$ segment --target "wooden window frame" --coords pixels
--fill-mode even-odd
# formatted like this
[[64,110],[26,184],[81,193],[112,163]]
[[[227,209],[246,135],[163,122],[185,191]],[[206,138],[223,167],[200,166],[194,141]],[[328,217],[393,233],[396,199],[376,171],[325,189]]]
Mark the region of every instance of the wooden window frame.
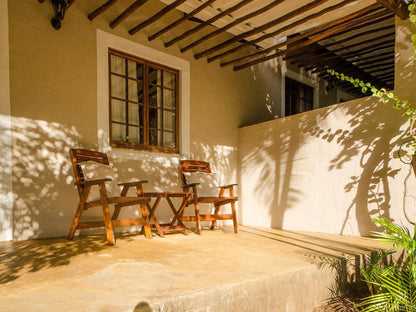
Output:
[[[179,129],[180,112],[179,93],[180,79],[179,70],[160,64],[117,50],[109,48],[108,50],[109,104],[109,136],[110,146],[115,147],[139,150],[159,152],[170,153],[179,153],[179,140],[180,136]],[[144,117],[143,118],[143,127],[137,126],[143,129],[143,144],[138,143],[113,140],[112,131],[112,124],[114,123],[112,119],[112,111],[111,107],[113,99],[128,103],[132,103],[143,106]],[[127,67],[124,75],[119,74],[112,72],[111,63],[111,57],[112,55],[143,64],[143,77],[142,81],[143,95],[143,103],[129,101],[128,96],[128,84],[126,84],[126,99],[120,99],[112,96],[111,76],[114,75],[122,77],[127,81],[132,80],[138,81],[138,79],[133,79],[128,76]],[[152,108],[162,111],[162,126],[163,124],[163,111],[175,112],[175,131],[155,128],[157,129],[150,128],[149,111]],[[151,106],[149,102],[149,96],[148,92],[151,84],[162,90],[161,101],[161,107]],[[163,92],[164,89],[175,91],[175,109],[165,109],[163,103],[164,99]],[[161,85],[149,83],[148,73],[149,67],[157,69],[162,71],[161,80]],[[150,130],[162,131],[162,146],[158,146],[150,145]],[[175,88],[173,89],[163,86],[163,72],[168,72],[175,75]],[[174,137],[175,141],[175,148],[165,147],[163,145],[164,132],[171,133],[175,133]],[[128,107],[126,104],[126,110],[125,123],[119,123],[126,125],[126,129],[129,129],[128,114]]]
[[[314,100],[315,96],[314,87],[311,86],[295,79],[286,76],[285,79],[285,117],[292,116],[301,113],[309,111],[314,110]],[[291,103],[289,103],[289,107],[288,108],[288,103],[286,101],[287,97],[292,95],[292,92],[291,94],[287,94],[288,88],[289,85],[295,88],[296,90],[296,94],[297,106],[299,101],[302,100],[309,103],[310,107],[310,109],[305,109],[302,111],[297,111],[290,113],[290,107]],[[310,90],[312,96],[312,100],[310,101],[307,99],[300,96],[300,90],[302,89],[310,89],[309,92]],[[289,114],[286,113],[289,108]]]

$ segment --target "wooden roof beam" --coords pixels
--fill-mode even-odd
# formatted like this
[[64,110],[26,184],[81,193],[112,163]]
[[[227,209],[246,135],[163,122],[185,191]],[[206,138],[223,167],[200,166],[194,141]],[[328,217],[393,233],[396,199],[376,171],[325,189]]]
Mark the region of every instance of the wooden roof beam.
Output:
[[110,21],[110,26],[111,28],[115,28],[117,26],[124,20],[133,13],[141,6],[147,2],[149,0],[138,0],[134,2],[125,10],[111,22]]
[[186,14],[181,18],[172,23],[161,30],[152,35],[148,37],[148,40],[151,41],[155,39],[170,30],[179,25],[185,21],[189,19],[203,10],[217,0],[209,0],[204,3],[192,11]]
[[232,27],[236,25],[240,24],[249,19],[268,11],[279,4],[287,0],[274,0],[274,1],[267,5],[259,9],[241,17],[221,28],[217,29],[210,33],[189,44],[183,48],[181,50],[182,53],[196,46],[217,35],[226,31]]
[[108,1],[99,7],[91,13],[88,15],[88,19],[91,21],[94,19],[109,8],[118,1],[116,0],[110,0]]
[[[279,51],[272,55],[266,56],[244,64],[234,67],[234,72],[272,59],[286,54],[290,52],[295,51],[300,48],[305,47],[309,45],[324,39],[338,32],[347,28],[381,16],[382,15],[387,13],[386,11],[380,12],[357,19],[356,18],[365,15],[374,10],[374,6],[370,6],[365,9],[359,11],[361,12],[354,13],[323,26],[322,28],[331,24],[334,26],[340,24],[338,27],[334,27],[312,39],[306,41],[288,48],[283,51]],[[344,23],[352,19],[356,19],[350,22]],[[318,27],[319,30],[322,27]],[[293,40],[294,42],[298,40]],[[302,35],[298,37],[302,37]]]
[[129,30],[129,35],[133,35],[142,29],[153,23],[165,15],[169,12],[185,2],[187,0],[176,0],[162,9],[154,15],[136,26]]
[[[299,45],[295,45],[300,47],[308,41],[308,45],[316,42],[328,37],[334,33],[333,28],[340,25],[343,25],[349,21],[366,15],[379,9],[379,5],[375,4],[371,5],[364,9],[333,21],[329,23],[323,25],[309,30],[302,34],[296,36],[285,41],[272,46],[252,54],[248,55],[235,59],[221,63],[221,67],[227,66],[233,64],[247,60],[251,59],[258,56],[264,55],[280,48],[296,42],[305,38],[322,33],[325,35],[323,36],[319,34],[316,38],[305,41]],[[294,51],[297,49],[287,48],[285,54],[282,50],[282,56],[290,51]]]
[[[281,28],[268,34],[266,34],[256,39],[242,43],[241,45],[211,57],[206,60],[209,62],[215,61],[217,59],[222,58],[226,56],[234,53],[248,46],[256,44],[262,41],[275,36],[283,32],[291,29],[297,26],[308,22],[312,19],[316,18],[322,15],[337,9],[349,3],[351,0],[347,0],[340,3],[330,7],[324,9],[316,13],[310,15],[291,24]],[[311,3],[300,8],[297,12],[299,14],[306,12],[309,9],[313,8]],[[293,17],[290,13],[280,18],[283,19],[279,23],[285,21]]]
[[242,33],[227,40],[210,48],[195,54],[195,58],[198,59],[211,54],[245,38],[252,36],[256,34],[264,31],[268,29],[292,18],[307,11],[328,1],[329,0],[316,0],[312,2],[283,16],[273,20],[267,23],[257,27],[249,31]]
[[210,25],[219,19],[237,10],[253,1],[254,0],[242,0],[235,5],[225,10],[209,19],[197,26],[191,29],[172,39],[168,42],[163,45],[166,47],[168,47],[181,40],[195,33],[209,25]]
[[406,20],[409,16],[407,5],[403,0],[375,0],[379,3],[399,17],[403,20]]

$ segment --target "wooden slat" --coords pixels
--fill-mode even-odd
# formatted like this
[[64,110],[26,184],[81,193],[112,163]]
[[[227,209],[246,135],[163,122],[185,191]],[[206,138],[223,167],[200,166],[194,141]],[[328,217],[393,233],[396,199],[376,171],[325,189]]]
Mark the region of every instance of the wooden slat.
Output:
[[[364,9],[333,21],[331,22],[307,31],[302,34],[292,38],[288,39],[285,41],[272,46],[266,49],[235,59],[221,63],[221,67],[230,65],[247,60],[251,59],[255,57],[267,54],[270,52],[298,41],[302,39],[307,38],[313,35],[316,35],[323,32],[327,32],[325,38],[337,32],[330,31],[333,27],[344,24],[349,21],[354,19],[365,15],[375,11],[379,9],[379,5],[375,4],[376,5],[371,5]],[[315,43],[320,40],[312,39]],[[291,51],[295,51],[293,48]],[[286,54],[285,52],[281,55]]]
[[345,46],[341,48],[340,48],[317,55],[316,56],[303,59],[299,59],[292,62],[294,64],[298,63],[299,68],[300,67],[304,67],[309,65],[312,64],[318,60],[321,60],[322,58],[335,53],[340,52],[344,50],[348,50],[380,40],[391,36],[395,34],[387,34],[389,35],[384,35],[376,37],[353,44]]
[[383,54],[380,58],[380,55],[372,56],[370,56],[353,61],[351,62],[359,66],[361,62],[365,62],[365,64],[372,64],[374,63],[383,61],[394,58],[394,53],[391,53],[391,55],[386,56],[386,54]]
[[398,16],[403,20],[406,20],[409,16],[409,12],[407,8],[407,6],[405,2],[401,0],[375,0],[378,2],[386,8]]
[[[260,42],[272,37],[274,37],[285,31],[292,29],[295,27],[305,23],[312,19],[318,18],[322,15],[338,9],[351,2],[351,0],[346,0],[340,3],[324,9],[316,13],[310,15],[272,32],[264,35],[256,39],[250,41],[244,42],[241,45],[211,57],[206,60],[209,62],[211,62],[229,55],[239,51],[251,45],[255,45]],[[318,5],[323,3],[316,1],[302,7],[296,11],[287,14],[277,19],[279,24],[292,18],[313,8]]]
[[[283,51],[278,52],[275,54],[258,59],[247,63],[242,65],[237,66],[233,69],[236,71],[249,67],[280,56],[290,52],[295,51],[300,48],[305,47],[309,45],[324,39],[338,32],[339,31],[358,24],[375,18],[388,13],[387,11],[383,11],[369,16],[366,16],[352,22],[335,27],[320,35],[314,38],[291,47]],[[363,10],[358,13],[354,13],[346,17],[339,20],[349,20],[357,17],[363,15],[360,13],[367,10]]]
[[149,25],[156,21],[165,15],[169,12],[185,2],[187,0],[177,0],[172,3],[168,5],[151,17],[129,30],[129,34],[132,35]]
[[[115,220],[111,220],[112,226],[115,227],[122,227],[139,225],[143,225],[145,222],[145,220],[141,218],[138,218],[134,219],[129,219]],[[105,227],[105,222],[103,221],[92,221],[90,222],[80,222],[78,226],[78,229],[84,229],[100,227]]]
[[181,40],[199,31],[209,25],[210,25],[219,19],[239,9],[244,6],[253,1],[254,0],[242,0],[242,1],[218,14],[197,26],[170,40],[169,42],[165,43],[165,47],[168,47]]
[[[208,215],[202,215],[201,213],[200,217],[200,221],[205,221],[224,220],[231,220],[233,219],[233,215],[231,214],[219,214],[218,216]],[[194,222],[196,221],[196,217],[194,216],[183,216],[182,218],[182,222]]]
[[108,1],[88,15],[88,19],[92,21],[95,18],[102,13],[108,9],[119,0],[108,0]]
[[147,2],[149,0],[138,0],[133,3],[124,11],[111,22],[110,25],[111,28],[114,28],[118,25],[125,19],[133,13],[141,6]]
[[221,28],[217,29],[214,31],[208,34],[189,44],[183,48],[181,50],[182,53],[200,44],[213,37],[226,31],[232,27],[236,25],[240,24],[247,20],[266,12],[278,5],[287,0],[275,0],[269,4],[259,9],[241,17]]
[[216,1],[217,0],[209,0],[204,3],[189,13],[186,14],[181,18],[152,35],[148,37],[148,40],[151,41],[155,39],[170,30],[184,22],[200,12],[210,5]]

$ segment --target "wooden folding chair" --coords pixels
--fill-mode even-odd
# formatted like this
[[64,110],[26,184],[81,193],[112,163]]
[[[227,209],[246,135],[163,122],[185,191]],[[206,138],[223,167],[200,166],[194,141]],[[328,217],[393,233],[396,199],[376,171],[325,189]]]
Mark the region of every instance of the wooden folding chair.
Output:
[[[217,220],[233,220],[234,232],[238,234],[238,228],[235,204],[238,200],[238,197],[234,196],[234,186],[237,184],[231,184],[222,186],[218,186],[219,192],[218,196],[198,196],[198,186],[201,183],[190,183],[187,180],[187,175],[198,172],[210,174],[211,172],[210,164],[204,161],[188,160],[182,160],[180,163],[180,173],[182,180],[184,192],[192,192],[192,198],[188,201],[187,205],[194,204],[195,216],[182,216],[182,222],[196,222],[197,233],[201,235],[201,221],[211,221],[210,229],[214,229]],[[214,204],[215,209],[213,214],[200,214],[199,205],[202,203]],[[226,204],[231,204],[231,214],[220,214],[219,211],[221,206],[228,205]],[[229,190],[229,196],[225,196],[225,191]]]
[[[146,205],[151,199],[143,196],[139,194],[142,181],[120,183],[117,185],[124,186],[119,196],[108,196],[107,188],[105,183],[112,180],[109,178],[103,178],[91,180],[86,179],[83,172],[81,164],[88,161],[108,166],[109,162],[106,154],[100,152],[82,149],[71,149],[70,153],[75,179],[75,185],[77,186],[80,200],[67,237],[71,241],[77,229],[83,229],[101,227],[105,227],[108,243],[114,246],[115,240],[113,228],[118,227],[141,225],[143,226],[144,232],[146,238],[151,238],[151,234],[150,227]],[[82,222],[80,220],[83,211],[93,207],[98,207],[101,206],[103,210],[104,221]],[[125,219],[118,220],[121,208],[127,206],[131,206],[140,204],[141,218]],[[88,200],[92,188],[98,187],[99,193],[99,199],[93,200]],[[126,196],[130,187],[136,187],[138,196],[136,197],[128,197]],[[115,209],[112,216],[110,216],[109,204],[115,204]]]

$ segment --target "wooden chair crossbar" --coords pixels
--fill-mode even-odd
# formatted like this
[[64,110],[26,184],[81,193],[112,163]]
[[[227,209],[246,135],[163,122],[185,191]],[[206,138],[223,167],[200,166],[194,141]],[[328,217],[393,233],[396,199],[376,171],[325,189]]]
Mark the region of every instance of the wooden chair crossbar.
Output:
[[[217,220],[233,220],[234,232],[238,234],[238,228],[235,204],[238,200],[238,196],[234,196],[234,186],[237,184],[232,184],[219,186],[219,194],[215,197],[206,197],[198,195],[198,185],[201,183],[187,183],[186,178],[186,173],[193,173],[197,172],[208,173],[212,172],[209,162],[193,160],[182,160],[180,163],[180,175],[183,183],[182,187],[184,191],[192,194],[192,198],[188,201],[187,205],[194,205],[195,216],[182,216],[182,222],[196,222],[196,227],[198,234],[201,234],[201,221],[211,221],[211,229],[215,228]],[[200,203],[214,204],[214,213],[210,214],[200,214],[199,207]],[[220,213],[220,207],[230,204],[232,213],[230,214],[226,214]],[[228,196],[224,195],[226,190],[228,190],[229,194]]]

